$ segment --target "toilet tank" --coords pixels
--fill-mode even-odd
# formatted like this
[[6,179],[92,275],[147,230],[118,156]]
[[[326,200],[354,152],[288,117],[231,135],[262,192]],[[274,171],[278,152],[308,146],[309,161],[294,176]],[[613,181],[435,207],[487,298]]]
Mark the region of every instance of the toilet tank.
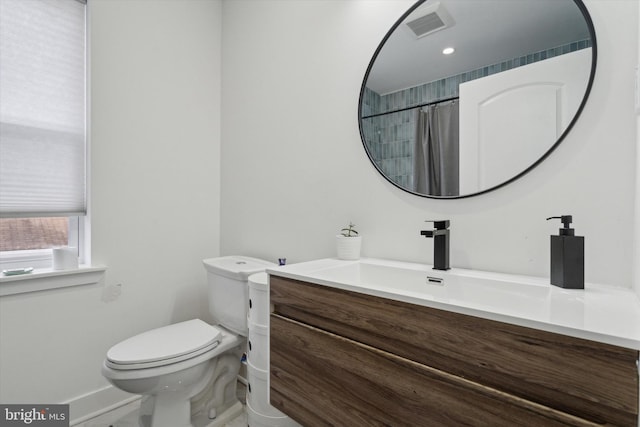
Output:
[[216,258],[204,259],[203,263],[207,271],[208,293],[209,310],[216,322],[230,330],[243,336],[247,336],[248,294],[248,277],[255,273],[263,271],[268,267],[275,266],[275,264],[264,260],[242,256],[226,256]]

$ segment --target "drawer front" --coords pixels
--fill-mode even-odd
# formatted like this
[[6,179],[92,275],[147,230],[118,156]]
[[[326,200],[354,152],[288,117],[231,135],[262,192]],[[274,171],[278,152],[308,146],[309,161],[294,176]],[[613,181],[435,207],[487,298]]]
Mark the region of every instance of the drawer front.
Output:
[[590,423],[513,397],[379,350],[276,315],[271,315],[271,357],[270,381],[271,404],[307,427],[324,426],[504,426],[594,426]]
[[566,336],[450,312],[278,277],[271,276],[271,299],[276,313],[439,370],[596,423],[605,425],[636,426],[638,419],[638,388],[637,351]]

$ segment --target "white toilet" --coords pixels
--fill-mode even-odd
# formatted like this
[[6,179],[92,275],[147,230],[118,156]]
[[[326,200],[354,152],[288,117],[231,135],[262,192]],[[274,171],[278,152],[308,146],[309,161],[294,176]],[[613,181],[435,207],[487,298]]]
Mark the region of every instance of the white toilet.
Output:
[[243,407],[236,397],[236,382],[247,331],[248,295],[248,276],[275,264],[254,258],[238,256],[230,256],[203,260],[204,265],[207,270],[210,312],[217,323],[214,327],[197,318],[145,332],[118,343],[109,350],[102,367],[102,373],[115,387],[131,393],[145,395],[140,410],[139,425],[146,427],[220,427],[243,412]]

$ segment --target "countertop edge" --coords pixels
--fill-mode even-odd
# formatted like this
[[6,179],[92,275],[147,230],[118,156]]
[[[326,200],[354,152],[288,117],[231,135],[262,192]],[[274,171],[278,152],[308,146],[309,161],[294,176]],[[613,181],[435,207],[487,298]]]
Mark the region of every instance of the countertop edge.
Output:
[[[266,273],[273,275],[300,281],[304,281],[320,285],[359,293],[423,306],[477,317],[564,335],[622,347],[640,351],[640,338],[609,334],[587,328],[581,329],[564,325],[552,323],[524,317],[520,317],[508,314],[489,311],[477,308],[419,298],[399,293],[387,292],[382,290],[326,280],[284,270],[277,268],[268,268]],[[616,291],[623,290],[616,287]]]

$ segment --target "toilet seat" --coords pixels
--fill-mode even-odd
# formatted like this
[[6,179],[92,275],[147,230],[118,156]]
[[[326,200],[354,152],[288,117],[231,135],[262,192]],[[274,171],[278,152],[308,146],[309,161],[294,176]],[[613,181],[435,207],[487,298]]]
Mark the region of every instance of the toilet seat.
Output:
[[223,335],[221,330],[198,319],[177,323],[145,332],[130,338],[115,345],[108,351],[105,365],[116,370],[129,370],[151,368],[172,364],[196,357],[217,347],[221,340]]

